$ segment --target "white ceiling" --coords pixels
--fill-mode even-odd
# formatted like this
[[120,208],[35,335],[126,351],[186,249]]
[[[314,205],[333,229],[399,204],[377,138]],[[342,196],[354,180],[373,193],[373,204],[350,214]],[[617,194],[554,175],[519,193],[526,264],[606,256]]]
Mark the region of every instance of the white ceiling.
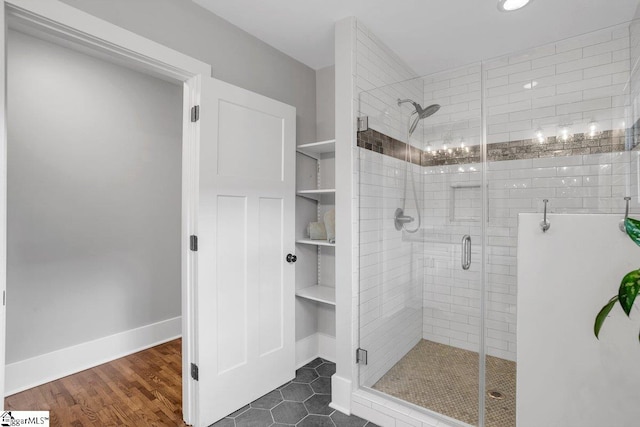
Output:
[[192,0],[285,53],[315,69],[333,64],[333,30],[335,22],[346,17],[355,16],[414,69],[420,75],[455,67],[537,46],[631,20],[640,0],[534,0],[523,9],[508,14],[497,11],[497,0]]

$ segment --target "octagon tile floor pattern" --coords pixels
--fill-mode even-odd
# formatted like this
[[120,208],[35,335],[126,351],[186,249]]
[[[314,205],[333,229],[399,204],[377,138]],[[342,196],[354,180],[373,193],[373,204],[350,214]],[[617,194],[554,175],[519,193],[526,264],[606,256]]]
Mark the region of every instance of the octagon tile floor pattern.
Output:
[[295,379],[268,393],[255,401],[215,423],[210,427],[258,427],[281,426],[312,427],[377,427],[376,425],[356,416],[347,416],[333,409],[328,406],[331,400],[331,382],[330,378],[335,372],[335,363],[318,358],[297,370]]

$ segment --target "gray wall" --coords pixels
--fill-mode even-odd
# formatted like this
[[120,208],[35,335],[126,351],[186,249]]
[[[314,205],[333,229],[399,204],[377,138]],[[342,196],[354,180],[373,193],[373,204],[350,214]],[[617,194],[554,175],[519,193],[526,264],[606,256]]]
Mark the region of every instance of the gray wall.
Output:
[[[316,75],[315,71],[189,0],[61,0],[65,3],[152,40],[212,65],[213,77],[295,106],[297,111],[297,143],[301,144],[316,141]],[[301,307],[298,301],[296,325],[296,338],[301,339],[315,332],[317,328],[316,311],[313,307]],[[305,281],[308,274],[304,267],[297,267],[297,282]],[[315,273],[317,269],[312,266],[308,280],[316,283]],[[297,248],[303,251],[316,248]]]
[[294,106],[297,110],[297,138],[299,144],[311,142],[315,139],[316,114],[315,91],[315,71],[247,33],[189,0],[61,0],[66,3],[93,15],[212,65],[214,77]]
[[335,66],[329,66],[316,71],[316,109],[317,113],[316,128],[316,137],[318,141],[329,140],[335,138]]
[[180,315],[180,249],[182,88],[154,78],[12,31],[8,39],[8,259],[7,364]]

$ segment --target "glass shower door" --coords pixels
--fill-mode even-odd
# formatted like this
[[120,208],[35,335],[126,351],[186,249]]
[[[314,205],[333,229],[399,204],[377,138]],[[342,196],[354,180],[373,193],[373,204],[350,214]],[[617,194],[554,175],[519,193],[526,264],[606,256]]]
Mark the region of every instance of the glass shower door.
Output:
[[[359,267],[360,277],[359,314],[360,326],[359,331],[360,347],[368,353],[368,364],[360,364],[359,377],[362,386],[375,388],[385,374],[421,340],[423,319],[422,310],[423,243],[419,232],[409,233],[405,229],[414,230],[422,220],[423,191],[421,169],[421,152],[418,147],[406,143],[410,115],[402,115],[403,108],[398,106],[397,99],[414,98],[421,90],[420,82],[406,82],[391,90],[379,90],[361,94],[362,105],[369,105],[369,129],[358,133],[359,205]],[[398,224],[395,220],[398,209],[402,209],[402,215],[398,214]],[[372,105],[379,105],[379,110],[374,112]]]
[[[360,347],[367,351],[368,363],[359,365],[360,386],[414,405],[434,417],[443,419],[451,424],[478,425],[483,406],[478,404],[481,376],[482,249],[483,200],[482,169],[481,72],[480,64],[360,93],[360,115],[368,117],[369,129],[358,133],[360,242]],[[435,103],[441,107],[436,113],[420,120],[407,146],[407,131],[413,117]],[[398,207],[414,220],[397,230],[394,220]],[[417,104],[405,103],[398,105],[398,100],[410,99]]]
[[477,426],[482,418],[479,391],[483,377],[480,373],[483,359],[481,325],[482,321],[483,209],[484,192],[482,155],[481,74],[480,63],[423,78],[425,99],[442,104],[440,112],[430,121],[425,121],[423,171],[425,191],[424,263],[424,300],[423,344],[426,350],[422,359],[428,369],[424,383],[421,406],[450,418]]

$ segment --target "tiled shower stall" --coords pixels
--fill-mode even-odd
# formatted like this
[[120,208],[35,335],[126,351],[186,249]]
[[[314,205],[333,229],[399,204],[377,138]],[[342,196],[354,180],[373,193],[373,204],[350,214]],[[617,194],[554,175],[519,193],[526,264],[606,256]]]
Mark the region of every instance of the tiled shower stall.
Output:
[[[359,366],[359,385],[374,388],[422,339],[510,362],[517,361],[517,231],[519,213],[543,212],[545,198],[551,213],[607,213],[624,215],[626,196],[631,197],[631,211],[638,211],[638,158],[637,144],[638,94],[639,25],[632,22],[428,77],[418,77],[358,22],[356,66],[358,116],[367,116],[369,129],[358,133],[356,190],[358,194],[360,312],[359,345],[368,351],[368,364]],[[441,104],[438,113],[423,120],[409,142],[406,137],[411,106],[399,106],[396,100],[410,98],[423,105]],[[515,426],[515,407],[499,410],[488,397],[483,425]],[[417,233],[398,232],[393,225],[394,210],[404,203],[408,214],[423,220]],[[471,236],[473,261],[469,270],[461,269],[461,236]],[[482,413],[477,404],[461,417],[455,410],[444,415],[476,426]],[[484,378],[478,363],[475,383],[499,384],[502,379]],[[405,182],[406,167],[414,177],[418,195],[414,200],[410,178]],[[411,402],[415,389],[394,396]],[[515,363],[508,375],[515,388]],[[421,403],[427,410],[437,409]]]

